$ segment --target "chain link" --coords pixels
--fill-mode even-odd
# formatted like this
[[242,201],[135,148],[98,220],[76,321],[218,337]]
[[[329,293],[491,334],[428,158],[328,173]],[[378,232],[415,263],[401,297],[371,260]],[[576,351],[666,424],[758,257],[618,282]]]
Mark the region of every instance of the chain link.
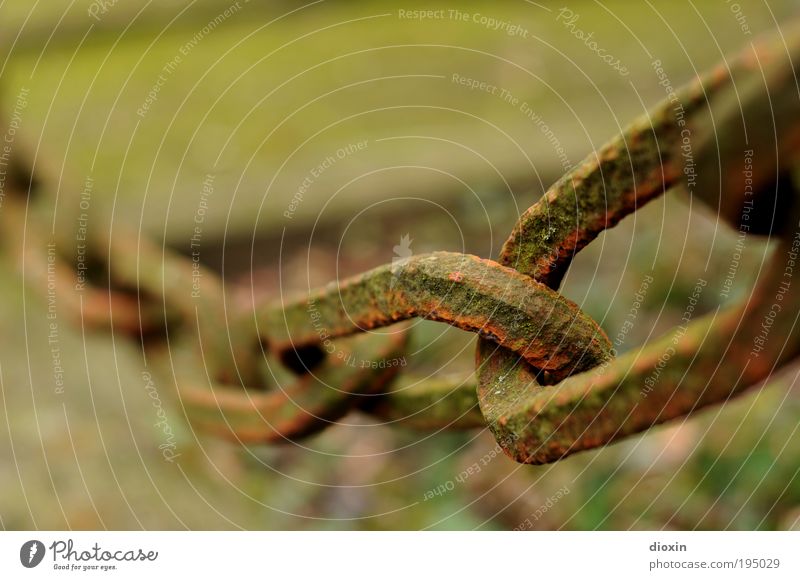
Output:
[[[496,262],[467,255],[441,252],[401,260],[286,302],[268,302],[242,312],[229,306],[220,278],[183,257],[118,226],[92,239],[91,253],[103,267],[105,280],[77,291],[76,273],[54,231],[48,236],[33,202],[36,189],[19,154],[15,153],[15,179],[8,182],[0,211],[4,249],[16,257],[24,281],[39,289],[55,285],[59,304],[78,323],[137,336],[153,364],[173,378],[186,419],[197,429],[244,442],[292,440],[316,432],[357,408],[387,423],[422,429],[490,427],[506,454],[523,463],[545,463],[600,446],[737,395],[800,355],[800,287],[790,279],[800,244],[800,214],[792,171],[797,163],[800,140],[800,96],[795,63],[800,62],[800,35],[795,27],[790,36],[766,38],[666,100],[560,180],[520,218]],[[737,305],[716,311],[616,359],[609,340],[597,324],[556,290],[574,256],[598,235],[667,190],[679,188],[708,205],[736,229],[746,220],[749,233],[779,236],[781,241],[752,292]],[[434,319],[478,334],[475,377],[437,377],[420,380],[391,362],[405,355],[409,338],[408,318]],[[275,389],[264,375],[263,357],[273,357],[296,376],[287,388]],[[747,168],[741,152],[758,149],[757,161]],[[768,339],[757,333],[767,320],[771,327]],[[393,324],[387,333],[373,331]]]

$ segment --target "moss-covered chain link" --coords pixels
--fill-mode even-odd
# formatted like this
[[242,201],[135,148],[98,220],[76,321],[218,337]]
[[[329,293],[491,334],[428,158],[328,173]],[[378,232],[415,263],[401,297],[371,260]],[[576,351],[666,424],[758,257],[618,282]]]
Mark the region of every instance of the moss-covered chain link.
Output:
[[390,325],[398,321],[419,317],[442,322],[475,333],[517,354],[533,367],[557,379],[594,366],[610,358],[611,344],[598,325],[574,304],[543,284],[495,262],[460,253],[437,252],[405,259],[315,291],[308,296],[278,304],[269,304],[257,310],[257,318],[262,327],[271,330],[266,344],[279,355],[319,344],[321,334],[331,339]]
[[[348,413],[353,404],[353,396],[381,391],[399,369],[355,369],[331,358],[323,362],[316,374],[291,378],[286,385],[269,391],[261,369],[261,340],[238,321],[248,317],[227,305],[221,279],[215,273],[172,250],[140,236],[126,224],[112,224],[106,231],[96,227],[85,251],[103,268],[102,276],[95,272],[91,280],[80,276],[69,256],[76,256],[75,232],[49,230],[35,201],[42,183],[55,183],[53,179],[34,180],[23,161],[23,147],[18,144],[0,208],[4,248],[12,257],[28,286],[46,296],[58,315],[62,314],[89,330],[100,328],[135,336],[148,353],[144,363],[155,368],[162,379],[173,383],[189,422],[203,430],[245,441],[278,441],[307,435]],[[391,336],[356,338],[342,341],[340,352],[366,360],[397,357],[403,354],[408,334],[402,328]],[[80,191],[73,182],[64,189]]]
[[[178,253],[137,234],[127,219],[92,229],[91,239],[79,242],[74,231],[47,227],[48,217],[37,202],[46,187],[58,183],[73,201],[81,190],[76,179],[62,179],[46,165],[37,167],[35,179],[27,161],[25,143],[17,135],[12,157],[4,172],[3,189],[0,198],[0,223],[3,246],[28,286],[45,297],[55,316],[63,315],[88,330],[102,329],[137,337],[146,351],[145,364],[175,386],[177,398],[191,424],[203,430],[245,441],[278,441],[308,435],[346,414],[355,405],[354,397],[383,390],[400,368],[354,368],[330,357],[311,375],[289,378],[285,385],[270,390],[260,368],[262,359],[261,340],[239,321],[252,317],[228,307],[220,276]],[[408,334],[401,328],[390,336],[365,336],[340,341],[340,352],[353,359],[376,360],[403,356]],[[74,259],[81,243],[97,268],[90,277],[79,275]]]
[[[304,374],[303,383],[277,392],[258,394],[231,392],[214,397],[197,390],[187,390],[187,381],[179,381],[194,419],[220,433],[242,440],[275,441],[309,433],[347,412],[355,404],[388,422],[421,428],[469,428],[484,424],[476,405],[474,387],[466,392],[449,379],[415,380],[411,377],[389,387],[399,367],[390,363],[404,351],[399,340],[389,341],[390,335],[364,332],[419,316],[475,332],[509,349],[548,376],[560,378],[603,362],[611,356],[611,343],[596,323],[580,311],[577,306],[544,285],[492,261],[462,254],[440,252],[408,258],[288,301],[267,303],[256,309],[254,322],[269,333],[261,340],[269,351]],[[356,347],[340,347],[341,337],[358,334]]]
[[[357,407],[388,421],[425,429],[477,427],[488,424],[506,452],[519,462],[552,462],[576,451],[596,447],[730,397],[768,377],[775,368],[800,355],[800,285],[790,279],[800,244],[800,214],[790,173],[800,144],[800,102],[796,63],[800,62],[800,34],[793,29],[791,36],[765,39],[688,87],[677,92],[556,183],[518,222],[497,261],[443,252],[408,258],[285,302],[269,302],[245,312],[233,312],[226,303],[221,279],[204,269],[199,278],[191,261],[120,227],[94,238],[94,252],[106,265],[107,283],[75,296],[73,266],[54,254],[25,197],[32,180],[20,171],[0,210],[6,244],[18,257],[29,281],[44,290],[55,270],[60,304],[86,321],[144,335],[155,329],[168,330],[169,342],[151,349],[158,364],[174,381],[188,420],[200,429],[246,442],[291,440],[315,432]],[[574,255],[602,232],[668,189],[680,187],[714,208],[725,221],[738,229],[746,218],[749,233],[780,236],[781,243],[753,290],[740,304],[717,312],[614,360],[610,342],[596,323],[555,291]],[[441,321],[478,334],[477,375],[464,379],[399,377],[397,366],[373,364],[403,355],[408,341],[407,326],[394,327],[387,333],[374,330],[415,317]],[[285,386],[267,386],[261,362],[263,356],[276,357],[293,374]],[[766,319],[771,327],[767,338],[757,334]]]
[[[760,274],[753,292],[737,305],[719,311],[597,368],[571,377],[552,387],[539,386],[534,373],[507,350],[481,339],[478,346],[478,396],[483,415],[506,452],[518,462],[548,463],[580,450],[594,448],[731,397],[767,378],[774,369],[800,355],[800,283],[791,280],[800,241],[799,198],[789,175],[800,153],[800,95],[797,75],[800,64],[800,35],[795,27],[787,48],[782,37],[767,38],[749,47],[734,59],[670,98],[559,181],[519,221],[502,250],[499,261],[555,288],[575,254],[597,235],[669,188],[680,187],[713,207],[733,228],[782,237],[771,262]],[[769,336],[762,340],[758,333],[765,323],[770,325]]]
[[[576,451],[596,447],[730,397],[766,378],[773,369],[799,354],[793,314],[800,311],[797,288],[782,286],[786,257],[796,249],[792,180],[786,177],[796,158],[800,119],[796,78],[797,35],[788,51],[780,38],[770,38],[745,50],[740,56],[674,94],[554,185],[537,204],[520,218],[496,263],[467,256],[438,253],[387,266],[311,293],[309,297],[259,308],[255,317],[273,334],[267,346],[284,357],[289,350],[300,353],[327,340],[419,315],[479,333],[477,387],[473,379],[402,380],[368,408],[385,419],[423,428],[473,427],[480,423],[473,406],[478,401],[484,418],[507,453],[518,461],[533,463],[553,461]],[[763,273],[753,293],[743,303],[713,314],[612,362],[606,336],[572,304],[568,307],[534,281],[556,288],[574,255],[604,230],[667,190],[681,186],[715,209],[725,221],[737,228],[747,218],[750,233],[783,235],[784,246],[777,250],[776,263]],[[789,314],[774,325],[773,342],[754,353],[755,332],[774,304],[768,297],[777,295]]]

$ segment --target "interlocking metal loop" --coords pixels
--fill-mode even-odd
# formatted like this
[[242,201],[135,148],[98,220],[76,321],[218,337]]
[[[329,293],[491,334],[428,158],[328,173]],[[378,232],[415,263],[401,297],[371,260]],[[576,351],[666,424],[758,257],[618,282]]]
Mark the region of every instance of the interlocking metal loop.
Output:
[[90,328],[111,328],[113,311],[116,315],[113,319],[113,325],[122,332],[135,333],[154,324],[154,314],[147,309],[140,309],[134,296],[124,292],[111,291],[105,292],[89,285],[82,293],[73,290],[82,284],[74,269],[64,261],[55,242],[46,236],[35,220],[28,220],[27,204],[19,189],[18,184],[9,184],[8,193],[3,200],[0,218],[4,248],[18,258],[17,262],[20,273],[26,275],[28,284],[45,292],[49,285],[65,291],[59,293],[60,307],[67,311],[68,315],[76,326],[84,325]]
[[[222,283],[216,275],[176,254],[141,239],[135,240],[129,235],[115,233],[106,240],[115,259],[109,262],[115,278],[162,297],[165,307],[180,314],[184,322],[196,328],[196,333],[184,331],[160,350],[161,364],[173,378],[188,421],[198,429],[243,442],[275,442],[288,441],[312,434],[344,416],[355,404],[357,397],[381,391],[400,369],[348,364],[348,361],[390,359],[402,356],[407,340],[407,331],[401,328],[391,337],[358,337],[340,343],[337,357],[327,357],[312,376],[302,369],[283,386],[272,380],[262,380],[258,370],[262,354],[256,334],[244,323],[253,313],[226,312]],[[142,276],[140,263],[161,264],[161,268]],[[137,263],[120,257],[130,254],[134,246]]]
[[[301,376],[270,392],[259,371],[262,355],[258,340],[240,320],[244,315],[227,307],[221,279],[212,271],[136,234],[122,223],[105,230],[96,227],[87,249],[104,266],[105,286],[98,285],[97,274],[90,280],[80,278],[68,257],[76,244],[72,232],[54,231],[47,236],[33,199],[40,193],[31,177],[9,180],[0,213],[5,250],[16,257],[18,267],[29,286],[39,291],[58,313],[66,312],[78,327],[108,329],[137,337],[150,356],[144,359],[160,369],[162,377],[173,379],[190,423],[203,430],[245,441],[274,441],[288,440],[311,434],[349,412],[355,395],[380,391],[399,369],[353,368],[332,358],[320,366],[315,377]],[[363,359],[401,357],[408,335],[402,328],[392,336],[355,338],[341,341],[341,351]],[[20,145],[12,167],[18,175],[28,175],[21,167]],[[40,181],[54,183],[53,177],[46,176]],[[165,335],[166,340],[152,340]],[[64,188],[81,191],[75,186]]]
[[[52,283],[58,290],[58,304],[80,322],[137,335],[157,366],[174,381],[188,421],[198,429],[244,442],[293,440],[314,433],[358,407],[385,421],[423,429],[490,427],[506,454],[523,463],[546,463],[611,442],[739,394],[800,355],[800,282],[792,280],[800,251],[800,201],[792,174],[800,149],[800,32],[795,26],[788,35],[762,40],[687,88],[668,92],[667,100],[557,182],[517,223],[497,261],[444,252],[408,258],[283,303],[268,302],[241,313],[228,306],[222,280],[190,260],[123,228],[95,233],[92,250],[107,280],[77,291],[74,269],[57,249],[71,245],[54,231],[48,236],[28,201],[30,176],[17,179],[0,208],[5,245],[18,256],[24,276],[42,291]],[[574,255],[604,231],[669,189],[681,189],[708,205],[729,225],[747,233],[776,236],[781,240],[751,293],[736,305],[717,310],[638,349],[615,358],[609,340],[596,323],[556,290]],[[476,376],[468,378],[437,377],[420,380],[385,361],[404,356],[409,335],[406,323],[388,333],[371,331],[416,317],[437,320],[477,334]],[[275,356],[292,374],[288,382],[265,379],[263,356]],[[144,340],[160,330],[168,341]]]
[[[520,463],[552,462],[577,451],[594,448],[731,397],[767,378],[774,369],[800,355],[800,282],[791,280],[800,241],[796,190],[787,173],[797,164],[800,138],[800,98],[797,69],[800,58],[800,39],[795,33],[788,51],[781,38],[772,38],[748,48],[740,56],[670,98],[556,184],[519,221],[501,253],[500,261],[556,288],[573,256],[597,235],[669,188],[680,186],[715,209],[734,228],[754,233],[781,235],[781,243],[752,293],[737,305],[716,312],[620,358],[551,387],[540,387],[534,374],[511,353],[481,340],[478,346],[478,395],[482,412],[505,452]],[[761,341],[759,331],[768,324],[770,334]]]
[[337,343],[337,356],[331,357],[312,373],[307,373],[292,379],[284,387],[280,383],[268,390],[234,389],[224,384],[217,384],[207,387],[208,381],[192,364],[197,355],[173,344],[170,349],[174,358],[173,365],[182,406],[190,423],[199,430],[245,443],[277,443],[295,440],[313,434],[335,422],[351,411],[358,399],[383,391],[401,369],[398,365],[378,369],[370,365],[362,365],[362,361],[390,360],[402,356],[406,349],[408,333],[401,330],[389,335],[361,335]]
[[[547,374],[558,378],[609,359],[612,344],[597,324],[579,310],[576,305],[545,286],[489,260],[461,254],[438,252],[397,261],[291,301],[266,304],[255,309],[258,327],[268,329],[270,334],[261,341],[282,360],[297,360],[306,374],[295,388],[258,395],[235,392],[209,394],[195,389],[187,390],[185,381],[179,381],[192,422],[245,441],[275,441],[307,434],[349,411],[342,398],[347,395],[374,395],[386,390],[400,367],[391,363],[405,350],[370,350],[342,351],[336,339],[418,317],[444,322],[462,329],[473,331],[510,349]],[[429,404],[439,394],[449,398],[448,416],[456,412],[455,399],[426,379],[424,392],[407,386],[394,390],[396,399],[362,400],[360,406],[387,420],[418,427],[435,424],[438,406]],[[463,428],[476,426],[474,389],[468,403],[446,427]],[[412,400],[417,407],[427,399],[428,404],[408,415],[403,414],[401,401]],[[359,335],[359,344],[387,340],[384,334]],[[405,346],[405,341],[394,341],[391,347]],[[445,389],[452,387],[451,381],[438,383]],[[584,355],[575,358],[575,345]],[[322,370],[315,368],[319,361],[325,361]],[[346,371],[348,364],[361,372]]]
[[[516,353],[533,366],[559,379],[601,363],[610,358],[611,344],[599,326],[573,303],[540,283],[492,261],[457,253],[438,252],[408,258],[313,292],[307,297],[258,309],[257,316],[263,327],[271,329],[270,348],[280,354],[319,344],[321,334],[326,340],[389,325],[416,316],[442,322],[477,334]],[[286,331],[285,337],[277,334],[280,328]],[[575,357],[576,349],[583,355]]]

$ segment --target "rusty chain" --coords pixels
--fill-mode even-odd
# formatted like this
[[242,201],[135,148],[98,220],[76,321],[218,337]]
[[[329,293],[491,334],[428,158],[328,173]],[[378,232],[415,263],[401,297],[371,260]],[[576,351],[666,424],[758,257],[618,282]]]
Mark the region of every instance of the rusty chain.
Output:
[[[581,450],[592,449],[737,395],[800,355],[800,288],[790,280],[800,248],[800,219],[795,170],[800,149],[799,29],[789,35],[767,37],[667,99],[557,182],[519,220],[496,261],[444,251],[405,259],[291,300],[260,304],[244,311],[229,304],[219,277],[184,257],[119,226],[92,239],[91,253],[102,269],[91,284],[78,284],[67,241],[54,230],[48,236],[35,202],[38,186],[17,150],[0,209],[4,250],[15,257],[25,283],[37,288],[55,287],[59,303],[79,324],[128,334],[139,339],[154,364],[173,378],[186,419],[198,429],[244,442],[291,440],[312,434],[357,408],[388,422],[421,429],[489,427],[507,455],[522,463],[547,463]],[[666,191],[678,188],[707,204],[732,227],[780,238],[769,266],[759,274],[755,288],[738,305],[718,310],[616,359],[609,339],[595,322],[556,291],[573,257],[599,234]],[[392,361],[406,352],[409,330],[405,321],[416,316],[442,322],[478,334],[475,377],[416,378],[395,365],[352,365],[352,361]],[[264,356],[277,358],[294,378],[289,386],[276,389],[263,371]],[[757,150],[749,162],[741,154]],[[768,323],[768,335],[757,333]]]

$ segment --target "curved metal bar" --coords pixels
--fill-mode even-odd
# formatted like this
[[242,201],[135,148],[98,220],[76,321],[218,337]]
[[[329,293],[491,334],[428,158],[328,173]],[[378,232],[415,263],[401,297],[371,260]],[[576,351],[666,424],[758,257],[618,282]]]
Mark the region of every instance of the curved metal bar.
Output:
[[407,333],[403,331],[389,334],[361,335],[337,342],[337,356],[328,357],[315,372],[294,378],[289,385],[275,387],[267,391],[245,391],[225,385],[208,385],[208,380],[199,376],[185,377],[187,365],[179,365],[183,374],[176,377],[176,383],[181,402],[190,424],[203,431],[242,442],[262,442],[273,443],[293,440],[316,433],[347,414],[361,399],[369,400],[371,395],[383,391],[401,369],[399,365],[379,365],[380,361],[391,361],[403,356],[407,341]]
[[307,297],[285,304],[272,305],[257,310],[258,324],[270,329],[269,347],[280,354],[312,345],[326,346],[326,341],[416,317],[439,321],[472,332],[505,347],[522,357],[535,368],[546,371],[557,380],[575,372],[593,367],[610,358],[611,344],[599,326],[573,303],[549,288],[513,270],[474,256],[445,252],[437,252],[406,259],[396,264],[384,266],[313,292]]
[[[481,410],[508,456],[525,463],[553,462],[577,451],[594,448],[732,397],[769,376],[776,367],[800,354],[800,330],[796,324],[800,306],[800,284],[790,282],[800,238],[796,206],[797,194],[786,174],[796,161],[800,136],[800,98],[797,69],[800,64],[800,35],[795,34],[788,53],[780,38],[765,39],[733,61],[660,104],[652,114],[636,121],[627,131],[558,182],[521,219],[501,252],[500,261],[556,287],[575,253],[603,231],[666,190],[680,185],[719,211],[721,218],[736,225],[746,222],[753,233],[781,232],[784,242],[752,294],[743,304],[710,316],[597,369],[573,376],[553,387],[540,387],[535,375],[511,353],[481,339],[478,346],[478,387]],[[754,330],[770,325],[772,339],[760,341]],[[746,102],[737,106],[735,87],[740,86]],[[759,161],[747,167],[748,152]]]

